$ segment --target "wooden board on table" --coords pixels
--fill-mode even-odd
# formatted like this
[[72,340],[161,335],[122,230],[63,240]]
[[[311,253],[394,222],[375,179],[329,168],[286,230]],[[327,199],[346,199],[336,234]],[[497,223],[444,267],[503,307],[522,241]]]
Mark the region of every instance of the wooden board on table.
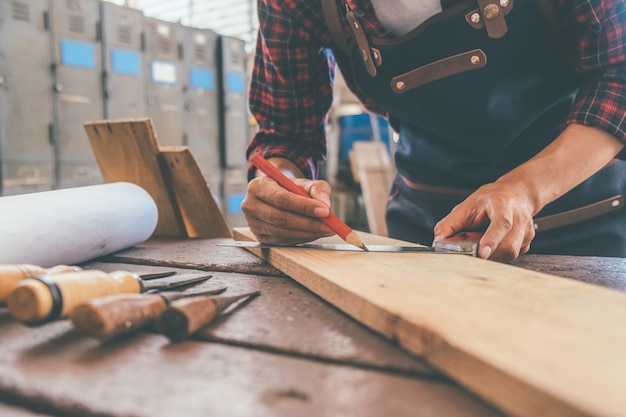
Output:
[[[392,340],[396,340],[404,349],[425,359],[431,364],[510,415],[526,417],[545,416],[626,416],[625,376],[626,371],[626,293],[503,264],[462,255],[423,253],[375,253],[288,248],[248,249],[357,320]],[[396,240],[361,233],[362,240],[367,244],[398,244]],[[235,239],[254,240],[248,229],[235,229]]]
[[353,148],[350,152],[350,164],[353,176],[356,182],[360,182],[361,190],[367,218],[369,231],[374,234],[384,236],[388,236],[385,215],[388,198],[393,179],[393,169],[387,149],[384,143],[380,142],[367,142],[363,141],[354,143]]
[[158,221],[154,236],[186,236],[185,228],[181,216],[175,203],[175,199],[162,173],[159,158],[159,145],[150,119],[135,119],[131,120],[99,121],[85,123],[85,129],[105,182],[115,182],[124,181],[136,184],[143,188],[152,196],[158,208]]
[[184,222],[188,237],[195,238],[209,238],[232,237],[232,231],[213,196],[209,187],[196,161],[188,147],[161,147],[160,152],[166,172],[175,195],[178,207]]

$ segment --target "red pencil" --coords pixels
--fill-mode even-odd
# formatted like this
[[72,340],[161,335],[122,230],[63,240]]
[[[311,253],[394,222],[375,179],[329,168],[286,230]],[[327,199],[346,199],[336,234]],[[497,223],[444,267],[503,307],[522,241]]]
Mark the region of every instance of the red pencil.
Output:
[[[313,198],[299,187],[279,170],[260,155],[256,154],[251,157],[250,162],[256,166],[262,172],[270,178],[278,183],[282,187],[289,191],[304,197]],[[328,217],[320,219],[334,232],[338,235],[345,241],[366,251],[368,251],[367,247],[364,245],[356,233],[347,225],[331,212]]]

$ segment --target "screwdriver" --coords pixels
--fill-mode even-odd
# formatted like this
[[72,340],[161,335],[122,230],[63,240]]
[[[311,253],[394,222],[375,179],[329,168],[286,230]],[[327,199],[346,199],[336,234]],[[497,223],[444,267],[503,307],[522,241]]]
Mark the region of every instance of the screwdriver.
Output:
[[156,321],[166,308],[174,301],[182,298],[215,295],[223,292],[228,288],[224,287],[218,289],[188,292],[177,291],[145,294],[117,294],[94,299],[76,307],[69,316],[75,328],[91,336],[101,340],[109,339],[123,335],[135,333]]
[[163,290],[176,288],[207,280],[211,277],[203,274],[188,274],[177,276],[174,281],[149,281],[136,274],[125,271],[116,271],[109,273],[97,270],[86,270],[55,275],[40,275],[21,280],[8,298],[7,303],[9,312],[14,318],[27,325],[38,325],[61,318],[68,317],[75,307],[95,298],[114,294],[133,293],[141,293],[151,290]]
[[240,295],[232,296],[209,297],[205,296],[192,297],[173,302],[161,315],[158,322],[160,331],[172,341],[176,342],[181,341],[202,327],[208,324],[220,313],[232,304],[247,297],[255,297],[260,294],[260,290]]
[[80,271],[82,268],[75,266],[59,265],[49,268],[45,268],[40,266],[28,264],[6,264],[4,265],[0,265],[0,303],[4,303],[20,280],[31,276],[45,274],[55,274],[60,273]]

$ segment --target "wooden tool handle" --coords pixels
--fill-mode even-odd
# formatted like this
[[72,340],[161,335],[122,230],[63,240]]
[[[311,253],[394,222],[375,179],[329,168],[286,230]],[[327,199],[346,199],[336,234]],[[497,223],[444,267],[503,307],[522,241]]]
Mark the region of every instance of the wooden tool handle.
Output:
[[22,280],[8,298],[7,303],[10,314],[18,320],[26,324],[35,325],[60,318],[67,317],[73,310],[77,306],[95,298],[114,294],[127,293],[137,293],[141,291],[140,282],[134,274],[123,271],[118,271],[110,273],[94,270],[89,270],[55,275],[43,275]]
[[97,298],[76,307],[69,316],[75,328],[93,337],[100,339],[108,339],[125,334],[129,334],[144,328],[155,321],[167,307],[167,303],[161,296],[154,294],[118,294],[109,296]]
[[195,332],[203,326],[211,322],[218,313],[215,303],[209,297],[203,296],[198,296],[176,301],[172,303],[162,314],[159,319],[159,325],[160,331],[172,341],[179,341],[184,339]]
[[24,264],[17,264],[15,265],[0,265],[0,303],[5,302],[20,280],[31,276],[45,274],[53,274],[78,271],[81,269],[75,266],[59,265],[47,269],[36,265]]

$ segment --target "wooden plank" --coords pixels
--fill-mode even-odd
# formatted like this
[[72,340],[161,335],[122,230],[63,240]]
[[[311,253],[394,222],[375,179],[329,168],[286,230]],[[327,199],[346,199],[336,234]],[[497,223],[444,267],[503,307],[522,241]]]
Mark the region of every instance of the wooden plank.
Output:
[[386,207],[391,186],[393,179],[393,168],[385,145],[381,142],[355,142],[350,153],[351,168],[356,181],[360,183],[368,224],[369,231],[374,234],[384,236],[388,235],[385,217]]
[[[323,251],[283,248],[279,249],[250,250],[354,318],[390,339],[395,340],[406,350],[424,358],[434,366],[511,415],[526,417],[543,415],[558,416],[626,416],[626,396],[623,391],[626,372],[626,294],[616,291],[508,265],[466,256],[435,254],[370,253],[347,251]],[[366,243],[397,242],[379,237],[362,234]],[[252,234],[246,229],[236,229],[236,238],[252,240]]]
[[173,193],[168,187],[162,174],[160,165],[158,160],[159,148],[156,136],[150,119],[135,119],[131,120],[99,121],[85,123],[85,129],[105,182],[113,182],[124,181],[136,184],[145,189],[154,199],[159,211],[159,217],[154,236],[186,236],[184,225],[177,207]]
[[232,237],[232,231],[215,200],[200,168],[188,147],[160,147],[160,153],[172,188],[175,194],[177,203],[189,238],[209,238]]

